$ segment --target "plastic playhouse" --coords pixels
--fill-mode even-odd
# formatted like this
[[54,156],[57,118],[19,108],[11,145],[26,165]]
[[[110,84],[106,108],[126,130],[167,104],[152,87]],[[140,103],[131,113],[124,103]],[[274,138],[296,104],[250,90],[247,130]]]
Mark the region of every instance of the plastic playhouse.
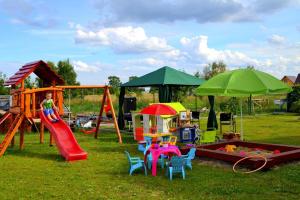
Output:
[[[195,133],[196,129],[195,126],[190,123],[190,118],[191,114],[181,103],[177,102],[171,103],[158,103],[160,104],[169,106],[175,110],[177,114],[171,115],[155,115],[143,114],[139,112],[141,111],[136,111],[132,112],[132,119],[133,131],[134,139],[140,143],[143,143],[145,134],[148,136],[151,136],[151,134],[156,134],[176,136],[180,142],[190,142],[194,141],[195,137]],[[158,136],[159,139],[163,139],[159,135]]]

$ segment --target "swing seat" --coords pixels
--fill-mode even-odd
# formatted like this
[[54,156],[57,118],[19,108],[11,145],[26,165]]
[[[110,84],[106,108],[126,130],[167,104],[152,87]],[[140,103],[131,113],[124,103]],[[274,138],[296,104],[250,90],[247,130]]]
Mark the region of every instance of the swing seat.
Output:
[[83,129],[80,130],[80,131],[85,134],[91,134],[96,132],[96,128],[93,128],[89,130]]

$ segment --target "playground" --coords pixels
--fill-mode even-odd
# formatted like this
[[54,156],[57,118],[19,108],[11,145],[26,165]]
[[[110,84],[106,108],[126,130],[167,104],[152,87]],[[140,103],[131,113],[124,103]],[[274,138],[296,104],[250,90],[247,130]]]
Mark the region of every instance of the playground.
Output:
[[[161,199],[224,199],[224,195],[234,199],[298,199],[300,188],[299,178],[300,174],[300,167],[299,162],[292,163],[276,167],[269,171],[254,173],[250,175],[232,173],[232,165],[197,159],[193,160],[193,171],[187,171],[187,179],[183,181],[180,177],[171,182],[165,177],[163,172],[159,171],[157,177],[145,176],[141,173],[137,173],[133,176],[128,176],[127,165],[128,161],[124,155],[124,150],[128,150],[132,154],[136,156],[143,156],[137,149],[131,133],[127,132],[122,133],[124,144],[118,145],[114,129],[104,127],[100,139],[96,140],[79,132],[75,134],[77,141],[84,150],[88,152],[88,160],[68,163],[59,155],[56,147],[48,148],[49,140],[45,140],[45,144],[39,144],[39,134],[31,133],[26,136],[25,147],[22,151],[16,146],[8,150],[6,154],[1,158],[0,167],[0,177],[3,182],[0,195],[0,199],[13,199],[21,196],[25,199],[51,198],[56,199],[99,199]],[[299,123],[295,123],[299,116],[293,115],[262,115],[256,116],[244,117],[246,140],[269,143],[296,145],[300,143],[300,138],[297,132],[300,128]],[[204,126],[206,122],[204,118],[201,122]],[[49,138],[49,134],[45,132],[45,138]],[[17,141],[19,136],[15,136]]]
[[[207,81],[169,67],[164,67],[122,85],[120,90],[118,112],[116,111],[110,91],[111,87],[106,85],[65,85],[64,80],[43,61],[37,61],[23,66],[3,84],[10,86],[11,102],[10,108],[2,115],[0,122],[1,127],[0,146],[0,177],[5,183],[0,186],[2,191],[15,191],[0,193],[0,199],[11,199],[20,197],[34,199],[44,198],[65,199],[141,199],[208,199],[222,199],[226,195],[233,199],[265,199],[282,197],[290,199],[297,199],[300,188],[299,176],[300,142],[299,132],[300,128],[299,115],[290,113],[243,115],[242,97],[239,116],[228,113],[220,113],[220,127],[218,128],[217,118],[214,108],[214,96],[232,96],[245,97],[257,95],[287,94],[291,88],[270,75],[256,70],[248,69],[240,69],[222,73]],[[209,109],[200,117],[200,112],[188,110],[179,102],[171,102],[172,91],[179,81],[182,86],[197,87],[196,94],[208,96]],[[134,107],[136,103],[132,97],[126,99],[126,87],[143,87],[151,85],[159,88],[158,97],[160,102],[148,103],[138,109]],[[71,91],[78,90],[82,92],[88,89],[101,89],[101,95],[96,95],[93,108],[94,114],[87,114],[87,110],[80,106],[75,106],[76,117],[72,114]],[[33,73],[41,79],[43,86],[38,88],[26,88],[25,79]],[[88,104],[89,100],[82,98],[81,105]],[[242,80],[248,87],[240,87]],[[50,101],[50,110],[44,103]],[[128,99],[132,102],[128,110]],[[229,81],[228,75],[235,80]],[[262,190],[257,192],[258,185]],[[225,79],[228,83],[223,85]]]

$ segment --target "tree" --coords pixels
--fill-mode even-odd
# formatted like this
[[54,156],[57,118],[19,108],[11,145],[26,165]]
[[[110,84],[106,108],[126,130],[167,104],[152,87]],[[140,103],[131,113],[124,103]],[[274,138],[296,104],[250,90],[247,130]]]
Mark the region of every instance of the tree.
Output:
[[252,65],[249,65],[245,68],[250,69],[254,69],[256,68]]
[[0,95],[5,95],[9,94],[8,89],[8,88],[4,86],[4,82],[6,81],[6,75],[1,72],[0,73]]
[[195,77],[200,78],[201,77],[201,73],[198,71],[197,70],[194,74]]
[[58,62],[57,67],[57,72],[64,80],[66,85],[80,85],[80,83],[75,79],[77,79],[77,75],[72,64],[69,61],[69,59],[65,60],[63,60]]
[[30,76],[26,78],[24,82],[25,86],[25,88],[34,88],[36,85],[36,81],[32,80],[31,76]]
[[205,67],[203,71],[204,77],[207,80],[218,74],[226,71],[226,67],[227,67],[225,63],[222,61],[218,61],[220,62],[215,62],[211,63],[207,66]]
[[56,72],[58,72],[58,68],[55,64],[55,63],[51,61],[47,61],[48,66],[53,70]]
[[121,85],[121,81],[119,77],[115,76],[109,76],[108,78],[109,84],[112,88],[110,89],[112,90],[110,90],[112,94],[118,94],[119,92],[119,88]]

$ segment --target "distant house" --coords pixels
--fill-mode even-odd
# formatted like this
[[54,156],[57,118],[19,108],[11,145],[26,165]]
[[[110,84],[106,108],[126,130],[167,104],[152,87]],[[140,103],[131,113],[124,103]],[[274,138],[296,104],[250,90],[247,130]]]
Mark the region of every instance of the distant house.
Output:
[[[295,76],[285,76],[280,80],[282,81],[290,86],[293,86],[295,83],[297,77]],[[300,82],[300,78],[298,74],[298,76]]]
[[300,73],[299,73],[294,83],[294,85],[300,85]]

